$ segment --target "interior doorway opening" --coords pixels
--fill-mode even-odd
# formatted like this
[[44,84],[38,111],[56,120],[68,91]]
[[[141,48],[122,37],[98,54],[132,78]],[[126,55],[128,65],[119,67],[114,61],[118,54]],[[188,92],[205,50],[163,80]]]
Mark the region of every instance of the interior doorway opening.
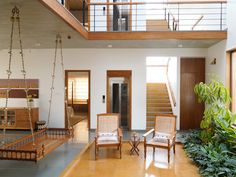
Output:
[[[73,126],[83,120],[87,120],[88,124],[88,129],[90,126],[90,80],[90,71],[88,70],[67,70],[66,73],[66,83],[67,91],[68,111],[68,118],[71,126]],[[67,125],[68,120],[64,121]]]
[[158,56],[148,57],[146,59],[146,111],[146,129],[148,130],[152,129],[155,125],[155,119],[156,115],[161,114],[176,114],[176,108],[177,86],[177,57],[170,57],[166,56],[164,57]]
[[123,129],[131,129],[131,71],[107,71],[107,112],[110,113],[119,113],[120,115],[120,127]]

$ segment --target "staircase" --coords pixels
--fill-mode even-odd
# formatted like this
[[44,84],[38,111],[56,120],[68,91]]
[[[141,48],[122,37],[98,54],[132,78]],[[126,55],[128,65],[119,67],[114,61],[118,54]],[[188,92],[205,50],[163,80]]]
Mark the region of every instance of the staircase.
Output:
[[152,128],[154,128],[155,120],[155,116],[158,114],[172,114],[172,110],[170,101],[166,84],[164,83],[147,83],[147,105],[146,124],[146,129],[149,130]]

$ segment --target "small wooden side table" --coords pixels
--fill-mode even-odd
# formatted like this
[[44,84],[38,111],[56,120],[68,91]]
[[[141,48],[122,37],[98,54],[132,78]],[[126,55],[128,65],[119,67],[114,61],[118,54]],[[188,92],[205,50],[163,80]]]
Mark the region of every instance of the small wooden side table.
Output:
[[133,132],[131,136],[131,138],[129,142],[129,143],[131,146],[132,147],[130,151],[130,155],[134,154],[135,152],[138,156],[139,154],[139,150],[138,146],[140,143],[140,138],[138,133],[134,132]]

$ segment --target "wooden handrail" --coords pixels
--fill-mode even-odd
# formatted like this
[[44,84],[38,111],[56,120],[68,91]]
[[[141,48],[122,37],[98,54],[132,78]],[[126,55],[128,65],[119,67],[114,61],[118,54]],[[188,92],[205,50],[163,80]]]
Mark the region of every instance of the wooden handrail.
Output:
[[89,5],[137,5],[154,4],[208,4],[223,3],[227,3],[227,0],[222,0],[216,1],[218,0],[210,1],[206,1],[200,0],[196,1],[192,1],[188,0],[190,1],[177,1],[161,2],[98,2],[86,3]]
[[167,86],[169,94],[171,99],[169,100],[171,100],[172,110],[174,109],[172,108],[176,106],[176,101],[174,93],[171,85],[170,82],[168,74],[169,70],[168,69],[170,60],[169,58],[167,65],[167,74],[166,72],[167,76]]
[[167,77],[167,83],[170,89],[170,90],[171,99],[175,108],[176,105],[176,100],[174,95],[173,90],[170,83],[168,76]]

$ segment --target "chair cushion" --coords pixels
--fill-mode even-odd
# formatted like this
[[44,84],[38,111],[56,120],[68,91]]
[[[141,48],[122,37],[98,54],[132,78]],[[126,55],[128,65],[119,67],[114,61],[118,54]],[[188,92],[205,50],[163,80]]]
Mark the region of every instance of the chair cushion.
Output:
[[118,138],[117,133],[98,133],[97,143],[100,144],[107,144],[114,143],[118,143]]
[[171,135],[166,133],[159,132],[155,132],[155,136],[150,140],[146,143],[149,144],[151,144],[156,145],[154,144],[164,146],[168,145],[168,139],[170,139],[170,144],[171,144],[173,143],[171,137]]
[[112,137],[117,136],[117,133],[107,132],[101,132],[103,133],[98,133],[99,138],[101,135],[101,137],[105,136],[108,137]]
[[170,139],[171,138],[170,134],[166,133],[159,132],[155,132],[155,136],[154,136],[153,140],[159,142],[168,143],[167,139]]

